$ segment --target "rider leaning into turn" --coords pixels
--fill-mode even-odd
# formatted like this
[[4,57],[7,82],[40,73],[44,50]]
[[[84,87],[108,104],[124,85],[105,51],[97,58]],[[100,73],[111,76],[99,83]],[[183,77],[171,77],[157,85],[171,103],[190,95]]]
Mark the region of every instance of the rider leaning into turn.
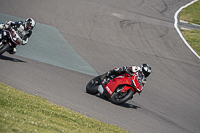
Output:
[[142,74],[144,78],[142,78],[142,83],[144,86],[145,82],[146,84],[147,78],[151,73],[151,66],[145,63],[144,63],[140,66],[133,66],[129,67],[125,66],[122,68],[115,67],[114,69],[109,71],[104,74],[103,74],[101,78],[104,79],[107,77],[115,76],[116,77],[122,74],[127,73],[134,74],[135,72],[139,72],[139,74]]
[[[4,30],[8,30],[12,28],[13,29],[17,32],[22,39],[23,40],[22,45],[26,45],[28,41],[28,39],[31,35],[32,34],[32,30],[35,26],[36,24],[35,20],[32,19],[32,18],[28,18],[24,21],[26,22],[20,21],[15,21],[17,22],[9,21],[4,24],[2,22],[0,25],[0,31],[1,29]],[[16,47],[16,46],[14,47],[8,51],[11,54],[15,54],[17,50]]]

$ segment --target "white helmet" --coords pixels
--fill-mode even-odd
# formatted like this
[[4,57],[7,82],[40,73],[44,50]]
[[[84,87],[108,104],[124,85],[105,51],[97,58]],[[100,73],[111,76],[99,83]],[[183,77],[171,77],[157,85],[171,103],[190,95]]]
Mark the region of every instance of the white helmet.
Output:
[[28,30],[32,30],[35,26],[36,24],[35,20],[34,20],[31,18],[27,18],[25,21],[25,29]]
[[151,66],[145,63],[141,65],[141,70],[145,76],[146,77],[148,77],[151,73]]

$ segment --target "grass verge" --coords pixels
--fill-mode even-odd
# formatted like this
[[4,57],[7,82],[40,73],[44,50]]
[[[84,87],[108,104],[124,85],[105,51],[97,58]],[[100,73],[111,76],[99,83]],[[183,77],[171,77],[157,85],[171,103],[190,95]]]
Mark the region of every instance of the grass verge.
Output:
[[200,54],[200,30],[181,30],[186,40],[196,52],[199,56]]
[[198,1],[194,3],[193,4],[185,8],[181,11],[179,15],[180,19],[181,20],[182,20],[192,23],[199,24],[200,26],[200,14],[199,16],[200,12],[200,1]]
[[99,132],[110,133],[114,132],[117,133],[128,133],[127,131],[114,125],[104,123],[92,118],[88,117],[65,108],[58,105],[53,104],[47,100],[36,95],[34,96],[15,89],[4,84],[0,83],[0,133],[13,132],[26,133],[34,132],[47,133],[45,132],[52,133],[58,132],[77,133],[101,133]]
[[[179,15],[179,19],[182,20],[187,21],[187,22],[196,24],[200,25],[200,1],[198,1],[193,4],[185,8],[181,11]],[[184,29],[181,30],[186,40],[196,52],[199,56],[200,54],[200,30],[182,30]]]

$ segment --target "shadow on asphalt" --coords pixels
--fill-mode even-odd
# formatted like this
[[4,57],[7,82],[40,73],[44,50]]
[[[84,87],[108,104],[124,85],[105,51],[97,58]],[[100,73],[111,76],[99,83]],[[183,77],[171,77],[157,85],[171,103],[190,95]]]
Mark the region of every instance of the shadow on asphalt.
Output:
[[119,106],[123,107],[136,109],[141,108],[141,107],[131,104],[127,103],[126,103],[119,105]]
[[9,57],[2,55],[0,55],[0,59],[2,60],[6,60],[15,62],[19,62],[28,63],[25,61],[14,58]]
[[[141,107],[128,103],[124,103],[120,105],[116,105],[118,106],[127,108],[131,108],[136,109],[141,108]],[[100,98],[109,102],[112,102],[106,98],[102,96],[97,94],[98,95],[94,95],[99,98]]]

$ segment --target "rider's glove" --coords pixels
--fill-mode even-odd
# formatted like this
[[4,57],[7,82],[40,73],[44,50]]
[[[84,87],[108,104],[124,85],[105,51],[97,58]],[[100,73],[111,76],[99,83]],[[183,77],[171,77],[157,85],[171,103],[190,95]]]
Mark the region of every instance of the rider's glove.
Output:
[[147,80],[147,78],[143,78],[142,81],[143,84],[145,84]]

